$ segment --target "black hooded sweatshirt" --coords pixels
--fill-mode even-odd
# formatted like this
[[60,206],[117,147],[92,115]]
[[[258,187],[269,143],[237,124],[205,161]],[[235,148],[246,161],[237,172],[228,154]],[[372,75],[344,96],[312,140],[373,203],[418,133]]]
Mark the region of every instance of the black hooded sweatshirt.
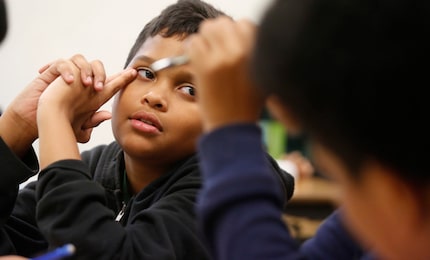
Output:
[[[194,155],[178,163],[174,169],[155,180],[133,197],[127,197],[127,187],[124,183],[124,162],[122,150],[116,142],[106,145],[99,146],[82,153],[82,160],[63,160],[55,162],[40,172],[37,181],[29,183],[26,187],[19,189],[19,184],[38,172],[37,158],[32,150],[21,160],[12,153],[0,138],[0,163],[1,167],[0,182],[0,255],[15,254],[32,257],[64,244],[71,243],[77,248],[73,259],[210,259],[204,243],[197,229],[195,217],[195,201],[202,182],[198,162],[198,157]],[[294,180],[292,176],[280,169],[274,160],[268,156],[273,165],[274,173],[280,177],[280,183],[284,189],[286,202],[292,196],[294,188]]]

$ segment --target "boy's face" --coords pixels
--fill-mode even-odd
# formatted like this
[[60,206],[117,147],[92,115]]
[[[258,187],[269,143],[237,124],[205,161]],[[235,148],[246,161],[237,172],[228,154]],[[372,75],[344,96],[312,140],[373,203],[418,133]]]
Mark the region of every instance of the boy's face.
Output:
[[[363,245],[368,246],[386,259],[402,259],[411,258],[411,252],[419,250],[412,250],[418,233],[420,233],[416,225],[410,224],[414,218],[413,198],[407,184],[395,176],[392,170],[374,161],[370,160],[361,168],[358,180],[352,175],[337,156],[324,146],[311,139],[311,152],[317,169],[335,181],[340,190],[339,198],[345,218],[347,224]],[[272,98],[269,108],[272,114],[289,129],[291,127],[297,131],[301,128],[291,116],[287,108]]]
[[397,202],[399,197],[391,191],[398,192],[392,189],[391,182],[388,178],[383,169],[378,166],[374,162],[370,162],[361,169],[358,179],[353,178],[341,161],[337,156],[320,144],[314,142],[311,149],[316,166],[320,171],[334,180],[340,189],[340,203],[348,225],[363,245],[369,246],[374,250],[388,259],[394,259],[402,254],[401,249],[405,247],[404,240],[399,234],[404,227],[399,227],[403,216],[396,214],[399,205]]
[[426,232],[420,230],[423,226],[419,225],[417,210],[420,207],[416,203],[411,187],[397,176],[390,168],[370,159],[361,167],[358,179],[354,178],[337,156],[323,146],[315,142],[312,146],[312,152],[317,167],[322,172],[332,178],[340,188],[340,201],[347,225],[363,245],[370,248],[384,259],[417,259],[422,252],[416,242],[418,237]]
[[197,105],[195,96],[199,88],[193,84],[193,77],[187,65],[166,69],[155,73],[148,67],[152,62],[161,58],[183,54],[183,42],[174,37],[166,38],[158,35],[147,39],[128,66],[138,70],[138,77],[119,93],[115,98],[113,106],[112,128],[116,139],[128,156],[142,160],[149,160],[153,163],[168,164],[174,163],[194,153],[197,138],[202,132],[202,125],[200,113]]

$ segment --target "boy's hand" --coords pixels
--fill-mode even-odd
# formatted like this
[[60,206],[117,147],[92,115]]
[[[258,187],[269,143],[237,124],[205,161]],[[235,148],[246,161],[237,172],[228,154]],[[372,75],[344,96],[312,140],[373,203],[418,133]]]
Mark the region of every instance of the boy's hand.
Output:
[[[88,86],[93,86],[95,90],[102,90],[106,79],[105,71],[103,65],[100,61],[96,60],[91,62],[91,63],[86,60],[85,57],[80,54],[76,54],[68,60],[61,59],[51,63],[47,64],[38,70],[41,74],[49,69],[58,71],[67,83],[72,83],[74,78],[72,69],[74,65],[75,66],[80,69],[80,77],[83,85]],[[51,80],[48,80],[50,84],[56,77]]]
[[[118,91],[129,83],[136,75],[135,69],[128,69],[111,77],[102,88],[98,89],[86,87],[82,81],[76,80],[69,84],[62,78],[58,78],[53,82],[50,85],[40,97],[38,111],[38,118],[47,118],[46,114],[55,115],[54,117],[63,116],[68,120],[69,125],[72,125],[75,135],[77,141],[83,143],[89,141],[92,129],[102,122],[111,118],[110,112],[106,111],[96,111],[105,103]],[[77,66],[72,69],[74,78],[82,74],[82,69]],[[99,74],[104,74],[104,69],[100,66]]]
[[0,135],[9,147],[13,151],[19,156],[23,155],[31,146],[32,143],[37,139],[38,135],[36,120],[36,114],[39,97],[49,84],[54,81],[57,77],[61,76],[66,83],[71,83],[75,80],[80,80],[74,77],[72,68],[76,66],[82,68],[81,73],[81,79],[88,87],[94,82],[94,88],[99,89],[106,78],[103,67],[100,62],[96,62],[88,63],[82,55],[76,55],[68,60],[60,59],[45,66],[39,70],[40,75],[31,82],[12,102],[4,112],[0,118]]
[[[39,100],[37,114],[37,122],[39,130],[39,154],[41,169],[52,163],[59,160],[70,159],[80,159],[79,151],[76,142],[87,142],[90,138],[92,128],[105,120],[110,118],[110,112],[100,113],[96,111],[118,91],[125,86],[135,78],[137,74],[136,70],[132,69],[127,69],[108,80],[103,89],[98,91],[93,88],[85,87],[81,81],[76,80],[69,85],[63,78],[58,78],[53,82],[49,86],[42,94]],[[74,77],[79,77],[81,71],[78,67],[74,67],[73,72]]]
[[[80,118],[75,115],[72,124],[77,141],[81,143],[87,143],[90,139],[93,128],[96,127],[104,121],[111,119],[112,114],[108,111],[95,111],[98,109],[109,100],[112,96],[129,83],[134,80],[137,75],[136,70],[132,69],[127,69],[123,71],[118,73],[111,76],[107,79],[105,84],[102,88],[98,89],[94,88],[99,92],[104,92],[96,95],[99,97],[89,101],[94,101],[94,108],[95,108],[93,113],[87,112],[88,116],[84,116]],[[87,90],[93,93],[95,92],[91,90]]]
[[186,51],[190,58],[190,65],[196,78],[196,83],[199,87],[197,95],[197,99],[201,108],[204,127],[205,131],[209,131],[221,126],[234,123],[247,122],[255,122],[259,119],[264,102],[263,95],[257,91],[250,79],[248,69],[250,54],[253,48],[255,32],[255,27],[251,22],[243,20],[236,22],[226,17],[216,18],[218,19],[204,21],[199,29],[199,33],[191,36],[186,45]]

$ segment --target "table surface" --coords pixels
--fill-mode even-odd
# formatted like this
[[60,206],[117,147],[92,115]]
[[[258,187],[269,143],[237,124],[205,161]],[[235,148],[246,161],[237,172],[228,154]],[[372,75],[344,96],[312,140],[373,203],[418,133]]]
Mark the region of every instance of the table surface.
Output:
[[311,177],[296,180],[295,185],[295,190],[292,199],[288,202],[286,214],[284,214],[284,219],[288,226],[293,237],[302,242],[313,236],[327,214],[330,214],[338,205],[339,191],[337,185],[330,180],[319,177]]
[[295,204],[298,203],[308,203],[312,204],[327,203],[332,204],[335,206],[338,204],[339,192],[338,188],[334,182],[320,177],[310,177],[296,180],[295,185],[295,189],[293,197],[289,203]]

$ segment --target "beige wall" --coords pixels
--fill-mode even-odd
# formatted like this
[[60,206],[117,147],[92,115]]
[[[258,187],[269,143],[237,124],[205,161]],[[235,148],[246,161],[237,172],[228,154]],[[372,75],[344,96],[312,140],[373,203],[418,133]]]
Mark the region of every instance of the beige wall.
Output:
[[[9,16],[10,25],[7,37],[0,47],[0,80],[1,84],[0,107],[5,108],[18,93],[29,82],[37,75],[37,70],[43,65],[52,60],[62,57],[66,58],[76,53],[84,54],[88,59],[98,59],[102,60],[108,73],[112,73],[121,69],[130,48],[143,25],[169,4],[177,1],[173,0],[68,0],[6,0]],[[236,18],[248,18],[258,23],[262,13],[271,0],[206,0]],[[88,143],[81,146],[82,151],[98,144],[113,141],[109,122],[105,122],[94,131],[92,140]],[[110,102],[104,108],[110,110]]]

